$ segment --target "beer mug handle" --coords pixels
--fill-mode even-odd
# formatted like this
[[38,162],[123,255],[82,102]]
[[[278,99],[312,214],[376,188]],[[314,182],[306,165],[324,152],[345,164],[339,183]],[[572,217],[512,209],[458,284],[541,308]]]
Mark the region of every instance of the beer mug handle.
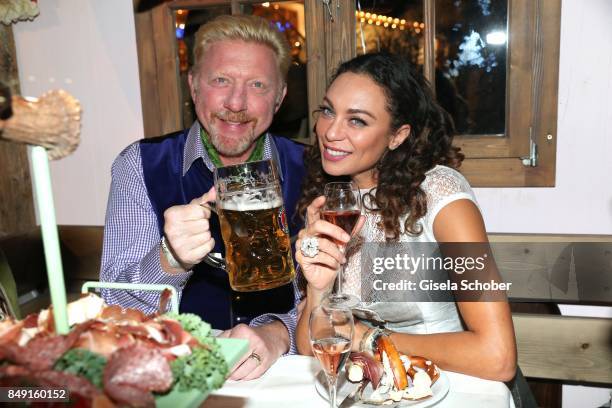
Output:
[[218,212],[216,208],[216,203],[214,202],[203,202],[205,203],[200,203],[199,205],[210,210],[216,214],[218,215]]
[[[208,253],[202,261],[212,267],[221,269],[227,272],[227,265],[225,259],[221,257],[221,255],[217,253]],[[215,202],[210,202],[208,203],[201,203],[200,206],[207,208],[213,212],[218,215]]]
[[225,259],[220,256],[221,255],[217,253],[211,254],[213,253],[209,253],[202,261],[210,266],[221,269],[227,272],[226,265],[227,265]]

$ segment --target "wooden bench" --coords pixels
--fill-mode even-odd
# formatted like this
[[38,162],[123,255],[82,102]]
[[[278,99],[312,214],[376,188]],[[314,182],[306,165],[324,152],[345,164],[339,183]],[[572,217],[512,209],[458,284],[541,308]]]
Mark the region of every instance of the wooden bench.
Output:
[[519,365],[526,377],[549,379],[607,385],[612,384],[612,319],[581,317],[514,314],[513,318],[517,342],[519,361]]
[[561,407],[561,384],[577,384],[609,387],[612,383],[612,319],[606,318],[561,316],[556,303],[580,305],[612,305],[612,236],[587,236],[567,235],[561,236],[490,234],[490,238],[496,261],[502,275],[507,282],[513,282],[510,297],[518,351],[518,363],[541,407]]

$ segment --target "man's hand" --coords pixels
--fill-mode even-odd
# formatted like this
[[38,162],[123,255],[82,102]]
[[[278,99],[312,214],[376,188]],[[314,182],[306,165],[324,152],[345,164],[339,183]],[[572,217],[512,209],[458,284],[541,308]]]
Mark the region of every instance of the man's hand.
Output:
[[[184,270],[189,270],[195,265],[201,262],[206,255],[214,248],[215,242],[211,235],[209,221],[212,212],[206,203],[216,200],[216,193],[214,187],[202,196],[194,199],[189,204],[170,207],[164,213],[164,234],[168,245],[176,260],[182,265]],[[170,268],[162,252],[162,265],[167,272]],[[180,272],[176,270],[170,272]]]
[[[267,371],[270,366],[283,354],[289,350],[289,337],[286,326],[278,320],[268,324],[256,327],[252,327],[242,324],[236,326],[229,330],[223,332],[218,336],[224,338],[236,338],[247,339],[249,342],[249,349],[245,356],[232,368],[232,372],[229,378],[233,380],[249,380],[257,378]],[[254,356],[255,354],[259,359]]]

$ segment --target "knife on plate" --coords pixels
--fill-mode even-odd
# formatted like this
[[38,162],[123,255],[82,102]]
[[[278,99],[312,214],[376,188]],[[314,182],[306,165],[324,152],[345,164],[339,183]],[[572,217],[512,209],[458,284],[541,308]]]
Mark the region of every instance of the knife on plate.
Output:
[[370,381],[365,378],[355,390],[354,390],[346,397],[344,399],[338,407],[339,408],[347,408],[351,407],[362,400],[363,391],[369,382]]

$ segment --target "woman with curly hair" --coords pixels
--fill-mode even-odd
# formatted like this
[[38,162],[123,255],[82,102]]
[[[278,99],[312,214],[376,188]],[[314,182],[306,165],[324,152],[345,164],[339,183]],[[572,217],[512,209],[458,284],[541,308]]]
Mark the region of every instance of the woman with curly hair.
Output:
[[[453,124],[448,114],[437,104],[427,81],[400,56],[385,54],[367,54],[343,63],[338,69],[317,112],[315,130],[317,142],[306,155],[307,174],[298,210],[308,220],[296,244],[299,249],[306,238],[316,238],[319,251],[296,251],[296,257],[306,282],[302,312],[296,329],[296,343],[301,354],[312,354],[308,332],[308,322],[311,311],[330,293],[341,264],[347,264],[344,280],[345,292],[360,295],[359,251],[350,250],[361,242],[427,243],[488,242],[484,224],[473,193],[467,181],[457,170],[463,158],[458,148],[452,146]],[[445,369],[503,382],[513,378],[516,368],[516,348],[510,310],[506,301],[485,302],[449,301],[445,302],[363,302],[354,311],[356,320],[353,350],[359,350],[379,331],[387,332],[401,353],[426,356]],[[364,212],[354,231],[355,236],[345,254],[334,242],[349,242],[350,236],[340,228],[321,219],[320,214],[326,198],[322,196],[325,183],[350,180],[361,190]]]

